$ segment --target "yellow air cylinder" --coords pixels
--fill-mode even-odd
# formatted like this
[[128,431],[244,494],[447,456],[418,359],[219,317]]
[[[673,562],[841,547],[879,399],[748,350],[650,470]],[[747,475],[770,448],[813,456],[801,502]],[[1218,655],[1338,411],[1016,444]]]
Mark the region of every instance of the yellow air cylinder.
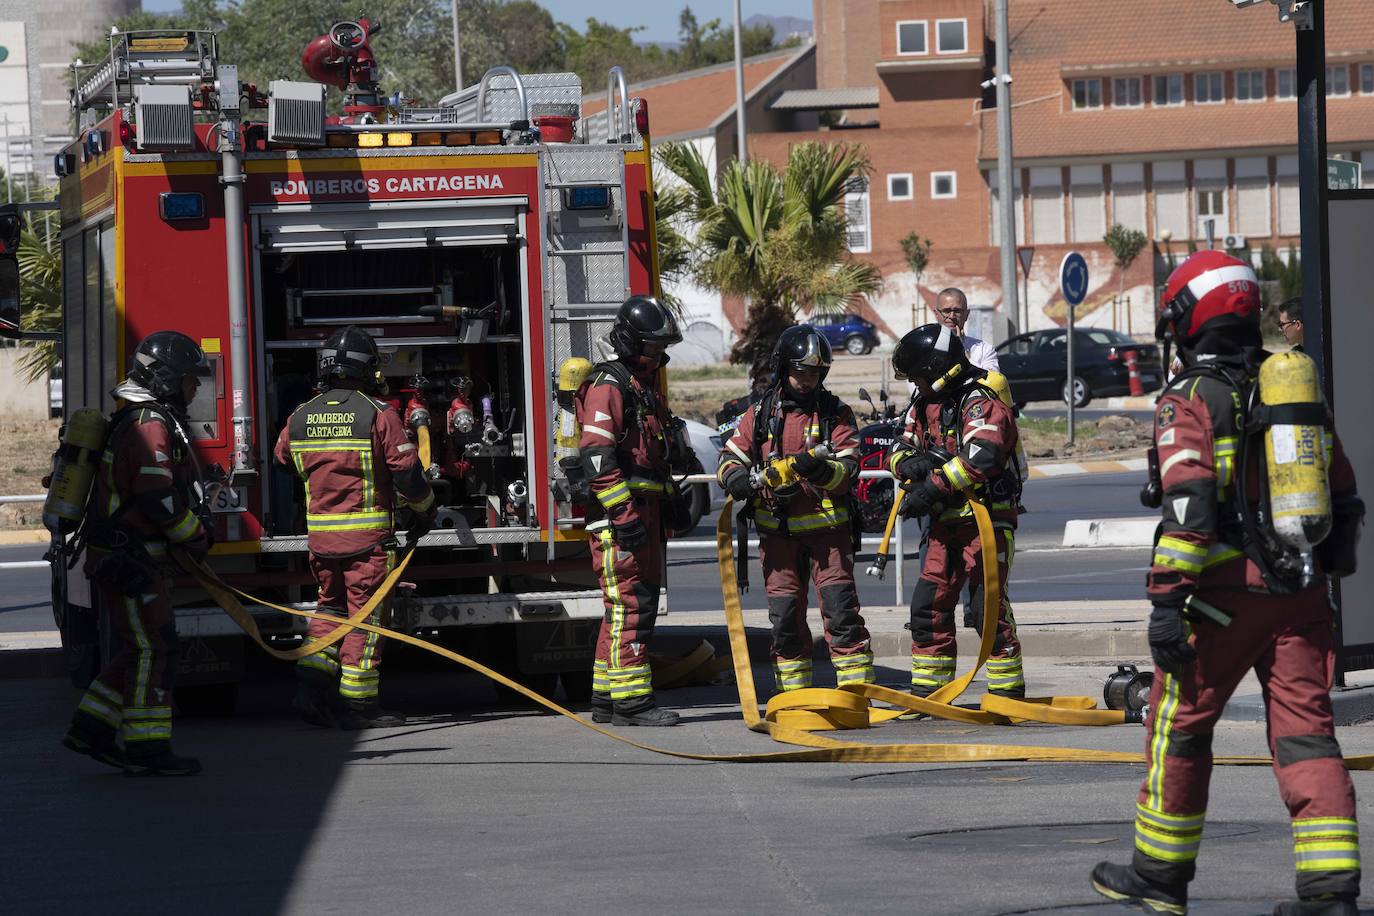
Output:
[[1285,423],[1284,407],[1305,407],[1314,420],[1322,404],[1315,364],[1306,354],[1290,352],[1271,356],[1262,363],[1259,374],[1259,395],[1264,406],[1278,410],[1265,435],[1265,447],[1272,527],[1278,539],[1296,552],[1307,554],[1325,538],[1331,528],[1331,509],[1324,427],[1316,423],[1293,423],[1291,415]]
[[[1006,406],[1014,409],[1014,405],[1009,380],[1001,373],[995,370],[987,370],[984,377],[984,384],[995,393]],[[1016,450],[1017,467],[1021,481],[1024,483],[1028,478],[1029,465],[1021,439],[1018,435]]]
[[560,460],[578,453],[580,442],[580,427],[575,417],[574,397],[594,369],[592,361],[578,357],[572,357],[562,363],[559,370],[557,390],[558,408],[555,419],[555,457]]
[[93,408],[80,408],[72,413],[60,440],[42,516],[45,527],[55,536],[69,534],[77,528],[83,516],[108,433],[109,421],[101,411]]

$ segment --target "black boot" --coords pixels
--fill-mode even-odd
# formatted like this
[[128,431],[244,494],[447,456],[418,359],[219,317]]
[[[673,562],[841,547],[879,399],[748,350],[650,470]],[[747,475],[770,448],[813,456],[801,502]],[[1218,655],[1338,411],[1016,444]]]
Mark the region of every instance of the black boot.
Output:
[[613,701],[608,693],[593,692],[590,703],[591,721],[600,724],[611,723],[613,715]]
[[1355,897],[1346,895],[1324,895],[1318,898],[1305,898],[1294,901],[1285,901],[1278,904],[1273,911],[1274,916],[1360,916]]
[[154,755],[126,755],[124,766],[124,776],[129,777],[168,776],[189,776],[201,772],[202,767],[198,758],[177,756],[169,748]]
[[333,697],[327,692],[307,683],[299,683],[292,701],[292,708],[303,721],[310,725],[322,728],[332,728],[337,724],[333,705]]
[[125,764],[125,755],[123,749],[119,747],[113,733],[105,734],[97,734],[81,728],[74,723],[60,741],[63,746],[75,752],[89,757],[98,762],[117,768],[123,768]]
[[666,727],[678,725],[681,718],[677,712],[657,707],[653,695],[623,701],[617,700],[613,703],[611,723],[616,726]]
[[987,692],[989,696],[998,696],[1021,700],[1025,698],[1026,694],[1026,688],[1023,683],[1014,687],[1006,689],[993,689],[989,688]]
[[1172,886],[1158,885],[1141,876],[1133,867],[1101,862],[1092,871],[1091,880],[1093,887],[1097,892],[1114,901],[1137,904],[1147,911],[1182,916],[1187,913],[1187,884]]
[[406,721],[403,716],[385,711],[376,699],[362,700],[349,699],[344,702],[343,716],[339,724],[343,730],[360,730],[378,728],[390,728],[404,726]]

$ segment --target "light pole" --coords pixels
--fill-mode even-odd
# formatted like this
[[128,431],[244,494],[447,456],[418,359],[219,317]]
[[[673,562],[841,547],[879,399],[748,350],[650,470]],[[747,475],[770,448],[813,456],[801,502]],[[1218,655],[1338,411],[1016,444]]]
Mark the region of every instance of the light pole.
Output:
[[[1001,227],[1000,268],[1004,312],[1015,321],[1019,314],[1016,279],[1017,249],[1013,172],[1011,99],[1009,65],[1009,21],[1008,0],[996,0],[996,92],[998,147],[998,187]],[[1029,324],[1028,305],[1024,323]]]
[[734,0],[734,40],[737,113],[737,141],[738,149],[737,158],[740,163],[747,163],[746,124],[741,24],[741,0]]

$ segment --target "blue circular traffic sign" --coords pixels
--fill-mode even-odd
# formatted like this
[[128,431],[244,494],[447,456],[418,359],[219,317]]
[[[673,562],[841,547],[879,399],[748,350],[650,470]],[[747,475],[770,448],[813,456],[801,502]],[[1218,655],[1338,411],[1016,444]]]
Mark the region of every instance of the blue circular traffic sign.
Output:
[[1076,306],[1084,300],[1088,291],[1088,266],[1083,256],[1078,251],[1071,251],[1066,255],[1061,263],[1059,274],[1060,291],[1069,305]]

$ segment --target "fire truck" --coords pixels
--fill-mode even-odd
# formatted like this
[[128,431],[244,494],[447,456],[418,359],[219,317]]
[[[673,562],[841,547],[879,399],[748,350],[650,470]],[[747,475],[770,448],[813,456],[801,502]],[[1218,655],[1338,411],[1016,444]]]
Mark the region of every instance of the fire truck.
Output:
[[[487,656],[547,691],[559,673],[570,696],[590,694],[591,645],[604,608],[589,566],[579,510],[572,506],[554,454],[559,366],[570,357],[605,358],[598,345],[625,297],[658,291],[647,104],[627,97],[623,70],[610,69],[604,115],[582,119],[583,88],[575,73],[522,74],[502,66],[430,107],[382,94],[370,41],[378,26],[363,19],[339,23],[307,45],[301,61],[309,80],[247,85],[221,56],[212,31],[133,31],[111,34],[109,57],[74,74],[77,139],[56,157],[64,270],[64,409],[114,407],[110,395],[139,339],[160,328],[183,331],[201,344],[209,364],[188,418],[197,457],[224,481],[213,502],[213,566],[225,581],[266,600],[312,610],[301,486],[290,469],[274,464],[270,450],[291,411],[314,394],[317,349],[333,330],[352,323],[367,329],[380,344],[391,399],[420,448],[441,508],[393,601],[393,627],[444,641],[478,636]],[[188,581],[176,593],[182,684],[232,684],[242,666],[245,639],[203,592]],[[78,565],[56,584],[65,640],[80,646],[91,597]],[[299,639],[304,622],[254,605],[261,631],[281,640]],[[329,88],[343,92],[342,114],[329,114]]]

